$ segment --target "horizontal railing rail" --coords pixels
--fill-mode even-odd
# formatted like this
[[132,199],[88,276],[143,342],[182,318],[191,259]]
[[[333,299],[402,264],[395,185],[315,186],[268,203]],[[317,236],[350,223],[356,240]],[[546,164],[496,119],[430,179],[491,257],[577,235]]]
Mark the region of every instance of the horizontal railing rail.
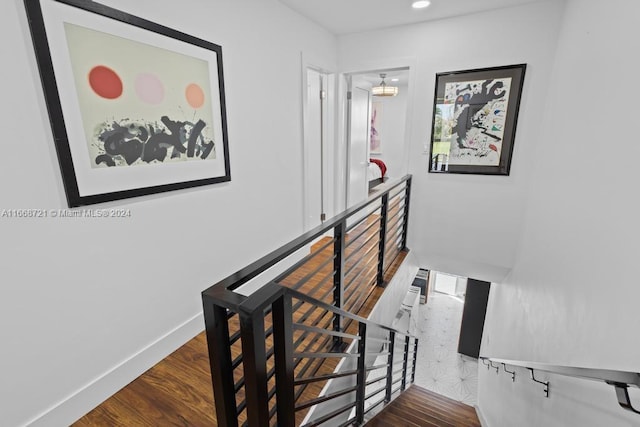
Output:
[[[203,294],[208,294],[220,289],[233,290],[239,287],[267,270],[324,234],[371,205],[393,190],[405,185],[406,194],[410,193],[411,175],[406,175],[395,182],[384,184],[387,188],[378,192],[364,201],[329,219],[322,224],[310,230],[283,246],[275,250],[217,283],[204,291]],[[408,218],[408,209],[405,215]],[[403,244],[406,249],[406,241]],[[405,225],[408,221],[409,220],[405,220]]]
[[[329,422],[333,425],[362,423],[364,415],[402,390],[413,380],[418,341],[406,333],[373,323],[355,314],[367,303],[376,288],[385,286],[386,275],[392,264],[407,248],[406,242],[412,177],[408,175],[392,183],[385,184],[374,196],[327,221],[203,291],[202,296],[216,411],[219,424],[232,427],[240,425],[261,426],[271,425],[286,426],[300,425],[311,426]],[[275,279],[266,279],[264,284],[258,283],[261,274],[276,266],[280,272]],[[381,375],[375,371],[376,365],[388,375],[387,383],[379,385]],[[387,363],[374,363],[376,357],[388,358]],[[311,251],[300,259],[300,249]],[[384,392],[383,399],[371,406],[372,399],[379,399]],[[255,292],[247,291],[243,285],[250,285]]]
[[[339,335],[352,343],[349,348],[340,353],[320,353],[316,352],[298,353],[294,352],[294,358],[305,358],[309,359],[335,357],[350,359],[343,362],[346,366],[339,370],[335,370],[332,365],[321,367],[329,373],[315,371],[309,377],[304,369],[294,373],[292,379],[295,385],[309,384],[314,382],[341,381],[326,394],[295,405],[295,412],[350,394],[354,394],[347,404],[339,405],[340,411],[335,411],[331,408],[309,418],[303,425],[308,426],[318,425],[332,420],[351,409],[353,414],[340,421],[347,424],[355,423],[359,424],[363,422],[365,416],[377,406],[385,401],[390,401],[392,394],[386,392],[395,384],[399,384],[398,392],[404,390],[408,382],[412,382],[415,374],[415,351],[417,351],[418,340],[405,331],[380,324],[320,301],[292,289],[284,290],[285,298],[300,301],[316,310],[322,310],[352,321],[352,332],[336,332],[329,329],[313,328],[312,332],[332,336]],[[399,370],[392,370],[393,374],[388,376],[388,371],[394,366],[393,357],[402,356]],[[369,401],[384,391],[383,401],[368,405]],[[310,331],[308,327],[303,324],[294,323],[293,330]],[[397,337],[402,337],[400,346],[390,345]],[[381,332],[383,337],[372,336],[371,331]],[[376,361],[382,356],[386,361],[377,365]],[[413,346],[405,352],[405,344]]]
[[506,366],[526,368],[530,374],[530,378],[537,383],[543,384],[546,397],[549,397],[549,390],[550,386],[549,381],[545,382],[535,378],[535,371],[540,371],[554,374],[604,382],[614,387],[619,405],[623,408],[640,415],[640,411],[632,405],[628,391],[629,386],[640,388],[640,373],[625,371],[607,369],[583,367],[557,365],[545,363],[504,359],[490,357],[480,356],[480,360],[482,360],[487,369],[494,369],[500,373],[500,366],[504,372],[512,376],[512,380],[515,381],[516,375],[515,371],[507,371]]

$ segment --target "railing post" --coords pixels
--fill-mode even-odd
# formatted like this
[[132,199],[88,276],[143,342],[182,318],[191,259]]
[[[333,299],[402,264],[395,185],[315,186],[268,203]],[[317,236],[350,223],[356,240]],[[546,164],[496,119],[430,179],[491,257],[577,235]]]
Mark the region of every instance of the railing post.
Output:
[[234,427],[238,426],[235,397],[234,381],[230,346],[227,310],[220,306],[216,305],[205,296],[203,296],[203,308],[212,381],[217,420],[219,425]]
[[[334,285],[333,300],[334,306],[342,309],[344,294],[345,248],[346,221],[341,221],[334,229],[334,270],[333,287]],[[333,321],[333,330],[338,332],[342,331],[342,317],[338,314],[334,312]],[[341,349],[343,342],[342,337],[333,336],[334,349]]]
[[264,426],[269,425],[269,403],[267,387],[266,354],[265,343],[264,310],[255,310],[250,313],[239,312],[240,320],[244,372],[247,421],[249,426]]
[[292,300],[290,295],[286,293],[273,303],[272,315],[273,323],[273,336],[275,365],[277,407],[277,418],[278,426],[285,427],[294,427],[295,423],[294,371],[293,347],[292,310]]
[[418,338],[414,338],[414,347],[413,362],[411,379],[411,383],[415,383],[415,379],[416,365],[418,349]]
[[365,399],[366,377],[366,365],[365,361],[366,355],[366,323],[359,323],[359,338],[358,347],[357,374],[356,405],[356,424],[361,426],[364,422],[364,409]]
[[405,338],[404,353],[403,367],[402,376],[401,389],[403,392],[406,388],[406,378],[408,366],[408,361],[409,347],[410,337],[408,334]]
[[409,211],[410,203],[411,187],[412,177],[409,177],[406,182],[405,191],[405,195],[404,218],[402,234],[402,249],[405,250],[407,249],[407,237],[408,231]]
[[384,286],[384,268],[385,256],[386,240],[387,228],[388,206],[388,192],[382,196],[381,201],[380,229],[379,240],[378,264],[377,267],[377,286]]
[[390,330],[390,336],[389,351],[387,371],[386,388],[385,403],[390,403],[392,395],[393,375],[394,354],[395,346],[395,332]]

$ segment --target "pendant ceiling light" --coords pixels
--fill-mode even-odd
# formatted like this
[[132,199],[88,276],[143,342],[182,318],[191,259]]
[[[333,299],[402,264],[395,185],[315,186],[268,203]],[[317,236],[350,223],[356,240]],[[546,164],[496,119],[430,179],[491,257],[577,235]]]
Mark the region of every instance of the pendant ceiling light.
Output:
[[382,73],[380,76],[382,80],[379,86],[372,87],[372,92],[374,96],[396,96],[398,93],[398,87],[392,86],[388,86],[385,81],[386,74]]

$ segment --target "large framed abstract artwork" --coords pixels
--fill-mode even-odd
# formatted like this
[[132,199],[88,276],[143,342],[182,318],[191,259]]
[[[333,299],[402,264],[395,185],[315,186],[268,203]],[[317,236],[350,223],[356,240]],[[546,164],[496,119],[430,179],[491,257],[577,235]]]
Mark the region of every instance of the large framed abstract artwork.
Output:
[[521,95],[523,86],[526,64],[442,73],[437,73],[434,101],[430,150],[429,172],[501,175],[509,175]]
[[25,0],[25,4],[68,203],[72,207],[230,181],[230,170],[221,46],[91,1],[81,0]]

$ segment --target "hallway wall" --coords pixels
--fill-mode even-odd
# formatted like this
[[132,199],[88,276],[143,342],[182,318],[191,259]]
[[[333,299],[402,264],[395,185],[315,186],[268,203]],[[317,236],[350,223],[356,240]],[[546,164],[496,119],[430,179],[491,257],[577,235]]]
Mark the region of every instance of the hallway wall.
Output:
[[[221,45],[223,50],[232,182],[224,184],[121,201],[98,206],[130,209],[132,218],[116,219],[76,218],[21,219],[0,217],[2,294],[0,300],[0,423],[4,426],[17,426],[38,419],[34,425],[68,425],[203,329],[200,291],[302,233],[301,53],[336,68],[336,38],[275,0],[226,1],[220,0],[151,1],[100,0],[109,5]],[[6,0],[0,3],[0,51],[5,61],[0,69],[0,120],[3,131],[4,156],[0,156],[1,209],[61,209],[67,206],[22,0]]]
[[[507,359],[640,372],[640,343],[637,338],[640,292],[637,280],[640,204],[637,196],[640,150],[635,129],[640,110],[637,100],[640,91],[636,84],[639,61],[637,55],[640,30],[635,19],[640,15],[640,4],[626,0],[604,2],[570,0],[564,16],[545,117],[540,126],[545,131],[540,139],[527,206],[523,237],[512,272],[503,283],[492,287],[482,349],[482,355]],[[617,406],[613,387],[582,380],[553,380],[550,399],[529,398],[527,393],[513,393],[512,387],[501,385],[495,374],[480,378],[480,405],[490,425],[549,426],[583,425],[588,426],[638,426],[640,417],[626,412]],[[640,389],[631,389],[633,402],[640,406]]]
[[[515,262],[515,254],[523,223],[526,196],[530,183],[531,168],[534,162],[539,138],[547,135],[539,125],[544,113],[546,95],[564,1],[549,1],[429,22],[339,37],[339,64],[342,71],[349,72],[410,66],[408,113],[411,126],[407,136],[409,140],[409,172],[414,174],[411,210],[411,230],[409,244],[423,267],[487,281],[498,281],[504,278]],[[428,174],[428,157],[435,78],[436,73],[527,62],[527,68],[510,176]]]
[[408,95],[408,85],[399,85],[398,95],[391,97],[373,97],[373,102],[379,102],[382,106],[381,113],[378,122],[378,131],[380,135],[381,143],[381,154],[371,154],[370,158],[378,158],[384,161],[388,169],[387,176],[391,179],[399,178],[407,174],[406,153],[408,144],[405,139],[406,119],[406,115]]

